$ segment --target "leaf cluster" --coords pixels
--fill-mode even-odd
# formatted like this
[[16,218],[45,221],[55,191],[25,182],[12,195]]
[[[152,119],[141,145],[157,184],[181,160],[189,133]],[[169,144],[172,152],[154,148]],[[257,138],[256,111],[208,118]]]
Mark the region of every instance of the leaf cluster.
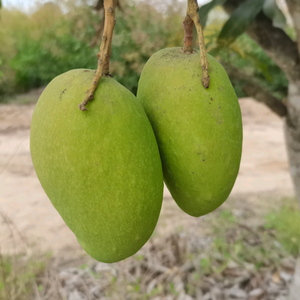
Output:
[[[255,18],[261,14],[265,15],[272,20],[274,26],[288,31],[292,34],[292,30],[287,26],[285,17],[277,5],[275,0],[249,0],[241,1],[239,6],[234,9],[231,8],[230,14],[227,20],[221,23],[215,21],[211,23],[207,23],[209,14],[213,9],[221,5],[228,9],[230,0],[214,0],[202,6],[199,11],[200,20],[204,26],[207,25],[205,31],[207,52],[226,65],[236,67],[234,68],[242,69],[244,73],[251,77],[255,77],[260,84],[269,91],[278,99],[283,99],[287,94],[288,81],[285,74],[245,32]],[[232,77],[231,80],[238,96],[241,97],[246,96],[242,89],[247,82],[245,82],[237,76],[237,78]]]
[[[286,26],[286,19],[284,15],[277,5],[275,0],[246,0],[239,5],[231,14],[229,18],[224,25],[221,30],[218,36],[218,43],[228,45],[232,43],[241,35],[245,32],[248,27],[252,22],[260,13],[264,13],[267,17],[271,19],[273,23],[273,26],[278,27],[284,29]],[[202,25],[205,27],[207,22],[209,12],[214,8],[219,5],[223,5],[227,0],[212,0],[212,1],[201,7],[199,11],[199,14]]]

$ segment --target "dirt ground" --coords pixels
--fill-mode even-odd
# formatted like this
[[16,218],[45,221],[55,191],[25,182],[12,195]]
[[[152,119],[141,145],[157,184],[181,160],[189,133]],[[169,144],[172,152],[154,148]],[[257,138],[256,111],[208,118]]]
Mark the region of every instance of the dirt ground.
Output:
[[[21,105],[9,104],[0,106],[0,211],[6,224],[0,224],[0,251],[5,252],[10,252],[18,241],[10,228],[15,227],[24,235],[31,244],[36,244],[44,250],[52,250],[55,254],[82,251],[75,237],[62,220],[60,216],[53,207],[43,190],[36,176],[31,160],[29,142],[31,116],[35,105]],[[238,203],[260,210],[264,206],[271,205],[270,200],[277,197],[293,195],[293,191],[289,172],[283,132],[283,121],[272,113],[263,105],[248,98],[239,99],[243,115],[244,131],[243,155],[239,175],[230,198],[227,202]],[[169,192],[165,188],[164,195],[164,202],[161,216],[156,229],[157,234],[162,234],[175,228],[186,227],[191,228],[199,223],[199,219],[190,217],[182,212],[171,199]]]

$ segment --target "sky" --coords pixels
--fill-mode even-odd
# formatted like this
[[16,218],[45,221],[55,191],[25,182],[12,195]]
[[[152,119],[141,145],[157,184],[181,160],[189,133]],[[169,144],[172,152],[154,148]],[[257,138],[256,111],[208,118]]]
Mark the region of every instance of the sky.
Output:
[[[3,7],[9,8],[13,6],[17,6],[18,8],[28,12],[29,9],[32,4],[37,3],[44,3],[52,1],[50,0],[11,0],[2,0],[2,3]],[[199,5],[204,4],[208,2],[210,2],[210,0],[198,0],[198,3]],[[180,0],[178,1],[185,2],[186,2],[186,0]],[[96,0],[95,1],[96,3]]]

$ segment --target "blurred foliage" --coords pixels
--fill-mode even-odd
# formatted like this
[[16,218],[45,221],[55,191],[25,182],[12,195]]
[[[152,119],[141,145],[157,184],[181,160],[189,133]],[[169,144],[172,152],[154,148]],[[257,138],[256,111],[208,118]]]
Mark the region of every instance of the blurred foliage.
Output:
[[[206,29],[206,41],[207,51],[216,58],[227,65],[241,69],[248,75],[256,78],[258,82],[268,90],[281,101],[287,94],[288,81],[285,75],[265,53],[245,32],[247,28],[259,13],[263,13],[272,20],[273,26],[278,27],[286,31],[291,37],[295,36],[295,30],[288,27],[285,16],[278,6],[275,0],[248,0],[243,2],[235,9],[224,23],[216,22],[209,25]],[[214,0],[202,6],[198,12],[204,26],[209,16],[210,11],[223,4],[227,0]],[[236,78],[231,78],[234,87],[239,98],[245,95],[242,90],[245,82]]]
[[[206,47],[209,54],[213,56],[222,63],[234,66],[242,70],[251,77],[255,77],[259,83],[271,92],[276,97],[281,100],[287,95],[288,81],[285,74],[247,34],[242,34],[233,42],[229,44],[227,43],[223,44],[219,42],[219,34],[223,25],[223,24],[214,22],[206,27],[205,36]],[[239,79],[233,78],[232,83],[239,98],[240,97],[247,96],[243,93],[242,89],[245,82]]]
[[274,228],[277,232],[277,238],[278,240],[288,252],[295,256],[299,255],[300,243],[300,234],[299,230],[300,226],[300,213],[296,205],[285,206],[278,211],[269,214],[266,218],[266,228]]
[[209,12],[217,6],[222,5],[227,0],[212,0],[212,1],[207,3],[207,4],[201,6],[201,9],[199,11],[199,15],[202,26],[205,27],[207,22]]
[[228,21],[224,24],[218,37],[218,40],[229,44],[235,41],[237,37],[244,33],[247,28],[252,22],[261,10],[265,2],[261,0],[249,0],[244,2],[234,11],[232,13]]
[[[219,42],[229,44],[235,41],[237,37],[238,37],[246,31],[248,27],[253,21],[260,13],[264,13],[268,18],[272,20],[273,26],[278,27],[284,29],[287,25],[285,16],[278,6],[275,0],[247,0],[241,3],[237,3],[238,5],[232,12],[227,21],[223,26],[221,30],[218,38]],[[212,0],[212,1],[202,6],[199,11],[199,15],[204,27],[206,25],[206,21],[211,10],[216,6],[221,5],[227,1],[225,0]]]
[[[278,244],[274,238],[274,233],[271,228],[266,228],[263,226],[257,226],[256,228],[246,225],[247,223],[234,215],[230,210],[221,210],[217,212],[218,216],[217,219],[211,219],[212,233],[214,237],[211,249],[209,253],[201,263],[205,265],[203,271],[207,274],[215,272],[223,272],[232,261],[236,262],[239,265],[245,265],[250,264],[257,269],[270,265],[274,265],[278,264],[287,251]],[[215,263],[216,259],[219,260],[219,264]],[[277,231],[281,235],[281,229]]]
[[17,256],[5,256],[0,254],[0,299],[8,299],[17,300],[30,299],[32,294],[33,284],[34,280],[43,272],[49,260],[49,256],[30,257],[25,254],[21,254]]
[[[42,6],[32,15],[27,15],[15,9],[11,10],[3,9],[1,13],[0,40],[1,47],[0,52],[0,78],[0,95],[24,92],[36,87],[45,85],[56,76],[71,69],[80,68],[86,68],[95,69],[97,65],[96,55],[99,50],[100,41],[94,47],[90,47],[90,43],[94,38],[101,22],[100,16],[89,6],[83,2],[76,5],[71,1],[67,1],[69,12],[64,14],[59,6],[53,3],[48,3]],[[133,6],[129,4],[123,6],[123,12],[118,12],[113,42],[113,50],[111,62],[111,72],[119,82],[135,93],[137,89],[138,80],[143,66],[154,52],[165,47],[180,46],[182,42],[182,29],[180,24],[182,20],[180,4],[170,7],[169,12],[163,16],[151,6],[144,3]]]
[[[86,1],[64,0],[59,2],[61,6],[50,2],[36,8],[34,13],[30,15],[21,12],[16,9],[9,10],[2,7],[0,23],[0,94],[7,95],[24,92],[37,87],[46,85],[56,76],[71,69],[80,68],[86,68],[95,69],[97,65],[96,55],[98,51],[100,42],[91,48],[101,22],[101,17]],[[183,19],[185,10],[184,3],[174,0],[166,10],[161,10],[154,0],[148,1],[139,1],[134,5],[128,0],[122,2],[122,12],[118,11],[113,43],[113,49],[111,63],[111,72],[116,80],[135,93],[142,68],[152,54],[161,49],[167,47],[182,46],[183,32],[181,24]],[[220,45],[217,40],[223,24],[215,20],[205,30],[208,52],[220,60],[234,65],[257,78],[266,87],[280,98],[285,96],[287,88],[287,79],[283,73],[267,56],[256,43],[244,34],[228,47]],[[244,96],[242,89],[244,83],[239,81],[233,81],[238,96]]]

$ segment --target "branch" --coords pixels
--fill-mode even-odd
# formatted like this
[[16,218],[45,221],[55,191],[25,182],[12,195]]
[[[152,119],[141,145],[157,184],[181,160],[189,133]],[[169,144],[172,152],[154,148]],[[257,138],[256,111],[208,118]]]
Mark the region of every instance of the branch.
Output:
[[[96,25],[95,28],[95,35],[90,43],[90,47],[92,47],[96,46],[99,39],[103,32],[105,22],[104,7],[104,0],[98,0],[94,8],[97,12],[100,17],[101,17],[101,21],[100,25]],[[122,12],[124,11],[122,6],[121,5],[119,0],[117,0],[117,2],[116,7],[122,11]]]
[[[99,11],[103,9],[104,9],[104,0],[98,0],[94,8],[95,10]],[[121,1],[117,0],[116,7],[120,9],[122,12],[122,6],[121,8],[120,2]]]
[[97,56],[98,56],[98,67],[91,84],[89,88],[86,93],[84,100],[79,105],[79,109],[83,111],[87,110],[86,106],[90,100],[94,99],[94,93],[97,87],[99,82],[103,75],[109,75],[109,62],[111,54],[111,45],[113,33],[114,26],[116,21],[115,20],[115,16],[116,0],[105,0],[104,2],[105,16],[105,20],[104,31],[101,44],[100,51]]
[[[292,40],[282,29],[276,28],[272,25],[272,21],[268,18],[261,12],[247,29],[247,32],[250,37],[257,42],[266,53],[283,71],[291,82],[300,83],[300,55],[299,55],[297,43]],[[225,10],[230,13],[241,4],[245,0],[227,0],[224,5]]]
[[203,31],[200,21],[198,12],[199,8],[198,7],[197,0],[188,0],[187,16],[194,22],[197,32],[199,42],[200,54],[200,62],[202,69],[202,83],[205,88],[208,88],[210,80],[208,72],[209,63],[208,62],[206,53],[205,46]]
[[300,54],[300,1],[298,0],[286,0],[290,14],[292,17],[295,29],[297,35],[298,47],[298,51]]
[[253,77],[243,72],[239,69],[235,67],[222,63],[231,79],[241,80],[246,83],[242,90],[249,96],[253,98],[259,102],[263,103],[271,109],[275,113],[279,116],[283,117],[287,115],[287,109],[286,105],[275,97],[266,89],[254,80]]

